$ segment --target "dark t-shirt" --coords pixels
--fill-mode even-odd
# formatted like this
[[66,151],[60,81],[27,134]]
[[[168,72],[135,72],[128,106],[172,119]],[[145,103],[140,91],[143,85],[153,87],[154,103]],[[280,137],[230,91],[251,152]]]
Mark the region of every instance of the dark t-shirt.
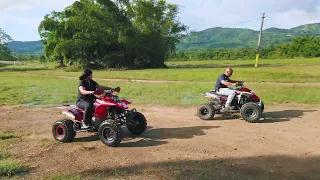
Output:
[[220,88],[226,88],[228,87],[220,82],[223,80],[224,80],[228,82],[230,82],[231,81],[228,76],[224,75],[226,74],[221,74],[218,78],[218,80],[216,82],[215,89],[218,90]]
[[[78,87],[83,86],[84,86],[85,90],[90,91],[95,91],[97,87],[98,82],[97,84],[95,81],[91,80],[90,81],[89,83],[87,80],[80,80],[79,85]],[[80,90],[78,88],[77,104],[80,101],[86,100],[87,101],[92,102],[94,101],[95,97],[94,95],[85,95],[81,94]]]

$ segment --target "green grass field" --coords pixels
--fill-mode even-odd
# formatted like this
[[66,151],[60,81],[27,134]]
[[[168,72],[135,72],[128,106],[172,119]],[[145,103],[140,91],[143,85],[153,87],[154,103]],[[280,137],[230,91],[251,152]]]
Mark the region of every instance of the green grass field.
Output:
[[[182,81],[214,82],[215,82],[217,77],[225,71],[225,68],[219,68],[209,69],[197,68],[191,69],[164,69],[142,70],[116,71],[94,71],[93,76],[97,78],[116,79],[128,79],[133,80],[137,79],[146,80],[159,80]],[[320,74],[319,67],[298,68],[296,67],[287,67],[285,68],[264,68],[259,69],[249,68],[234,68],[234,73],[231,79],[240,80],[247,82],[288,82],[295,83],[316,82],[320,82]],[[82,72],[65,72],[61,70],[57,71],[35,71],[31,72],[32,74],[52,76],[67,76],[78,77]]]
[[[65,79],[40,76],[10,73],[11,74],[0,74],[3,84],[0,88],[1,93],[0,102],[1,105],[10,105],[21,104],[25,106],[49,105],[75,103],[77,92],[77,88],[78,80],[74,79]],[[101,84],[105,84],[112,87],[120,86],[122,90],[119,95],[121,97],[131,99],[136,104],[149,104],[172,105],[179,105],[183,106],[188,105],[196,105],[207,100],[200,94],[213,88],[213,84],[203,83],[181,83],[171,84],[165,83],[157,84],[143,83],[115,82],[109,83],[101,82]],[[266,104],[275,102],[280,103],[290,102],[299,103],[309,103],[314,104],[320,102],[320,96],[316,96],[320,91],[320,86],[315,86],[279,85],[273,86],[261,84],[253,84],[249,86],[259,94]]]
[[[144,70],[102,71],[94,71],[94,77],[110,79],[114,78],[119,79],[171,80],[194,81],[193,83],[159,83],[155,84],[147,83],[119,82],[115,82],[97,81],[102,84],[114,87],[119,86],[123,89],[118,96],[130,99],[136,104],[183,105],[181,106],[194,105],[207,101],[201,94],[213,88],[214,84],[218,75],[224,72],[225,67],[221,68],[176,68]],[[53,70],[55,63],[43,64],[36,63],[19,65],[5,64],[0,62],[0,77],[2,84],[0,87],[1,94],[0,99],[0,105],[11,105],[20,104],[31,107],[35,106],[52,105],[75,103],[78,80],[76,79],[81,73],[80,71],[74,72],[67,72],[63,70]],[[301,103],[316,104],[320,103],[320,96],[316,96],[320,91],[320,85],[307,83],[320,83],[320,74],[319,67],[316,63],[320,59],[297,59],[293,60],[282,60],[283,66],[275,67],[262,67],[258,68],[235,66],[233,79],[242,80],[249,82],[248,87],[256,91],[266,104],[275,103]],[[256,82],[283,82],[306,83],[302,85],[298,84],[276,84],[253,83]],[[190,63],[196,66],[206,61],[189,61],[187,62],[168,62],[168,64],[181,63]],[[236,60],[232,61],[226,61],[226,63],[232,62],[239,65],[243,62],[250,62],[246,60]],[[275,62],[280,60],[260,60],[261,64],[263,61],[270,63]],[[66,78],[58,78],[54,76],[66,76]],[[211,61],[218,62],[223,65],[222,61]],[[301,66],[307,64],[309,66]]]
[[[200,66],[211,65],[211,67],[216,66],[223,66],[250,67],[254,67],[255,61],[256,60],[200,60],[194,61],[189,60],[191,61],[169,61],[165,64],[172,67],[179,66]],[[305,66],[316,65],[320,65],[320,58],[299,58],[295,59],[260,59],[258,62],[259,67],[263,67],[282,66]]]
[[[227,63],[233,63],[234,70],[234,74],[231,79],[242,80],[246,82],[273,82],[296,83],[300,83],[311,82],[315,83],[320,82],[320,59],[292,59],[290,60],[260,60],[260,64],[275,64],[281,61],[282,65],[277,67],[263,67],[255,68],[246,66],[253,60],[240,60],[224,61],[220,60],[212,61],[193,61],[171,62],[166,63],[172,68],[166,69],[161,69],[114,71],[108,71],[102,70],[98,71],[94,71],[94,77],[98,78],[115,79],[125,79],[158,80],[183,81],[214,82],[219,74],[223,73],[228,66]],[[52,70],[53,63],[47,64],[29,64],[13,66],[13,65],[0,66],[0,71],[5,72],[18,71],[23,72],[28,71],[29,74],[51,76],[65,76],[78,77],[81,73],[81,71],[71,72],[67,72],[64,70]],[[189,64],[189,67],[179,68],[173,67],[175,63]],[[210,67],[200,67],[201,63],[209,63]],[[217,66],[214,64],[220,64]]]

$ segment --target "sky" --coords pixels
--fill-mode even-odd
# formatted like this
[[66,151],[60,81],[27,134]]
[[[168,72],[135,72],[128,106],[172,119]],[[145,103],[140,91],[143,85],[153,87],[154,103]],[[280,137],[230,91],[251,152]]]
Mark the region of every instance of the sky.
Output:
[[[320,0],[166,0],[168,2],[180,5],[180,12],[179,17],[181,22],[188,26],[189,30],[200,31],[208,28],[217,27],[244,28],[248,28],[256,30],[260,30],[261,18],[263,12],[266,16],[264,24],[264,29],[272,27],[285,28],[290,28],[304,24],[320,22]],[[31,41],[40,39],[37,29],[40,22],[44,16],[52,11],[62,11],[67,6],[71,5],[76,0],[0,0],[0,27],[15,40],[20,41]]]

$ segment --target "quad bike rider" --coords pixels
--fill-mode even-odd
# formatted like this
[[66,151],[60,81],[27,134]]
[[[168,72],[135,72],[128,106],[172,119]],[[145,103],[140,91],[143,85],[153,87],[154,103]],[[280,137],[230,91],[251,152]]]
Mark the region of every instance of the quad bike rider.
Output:
[[[244,81],[238,81],[232,80],[228,77],[231,77],[233,73],[233,68],[227,68],[224,74],[221,74],[216,81],[215,90],[205,93],[205,97],[210,98],[210,100],[208,103],[200,105],[197,113],[200,119],[206,120],[213,119],[215,114],[224,113],[232,113],[239,112],[244,119],[249,122],[257,122],[260,118],[264,109],[264,105],[260,98],[256,95],[254,91],[244,87]],[[227,86],[241,86],[241,88],[235,89],[230,88]]]
[[92,71],[88,69],[87,68],[79,78],[80,82],[79,83],[77,100],[76,104],[78,108],[84,110],[84,120],[82,124],[82,129],[88,129],[93,127],[90,124],[92,118],[94,113],[93,108],[94,108],[93,104],[95,99],[94,92],[95,94],[96,89],[103,90],[112,90],[112,88],[100,85],[92,79]]
[[236,86],[239,81],[232,80],[228,77],[231,77],[233,73],[233,69],[229,68],[228,67],[225,73],[220,75],[217,80],[216,82],[215,89],[217,93],[218,94],[226,96],[228,96],[225,106],[221,111],[222,112],[227,112],[233,109],[234,107],[230,105],[235,95],[236,94],[234,89],[229,88],[227,87],[231,85]]
[[[73,119],[63,119],[55,122],[52,127],[52,132],[54,139],[60,142],[72,142],[77,132],[98,132],[98,135],[101,141],[106,145],[114,147],[121,143],[122,136],[122,126],[126,126],[131,133],[135,135],[140,135],[146,130],[147,122],[143,114],[135,110],[137,109],[128,110],[128,104],[132,103],[131,101],[119,98],[118,96],[113,94],[113,91],[120,92],[120,87],[112,88],[99,85],[92,80],[92,70],[85,70],[80,79],[77,102],[76,106],[74,105],[66,105],[58,107],[58,109],[62,109],[64,114]],[[110,90],[105,93],[104,90]]]

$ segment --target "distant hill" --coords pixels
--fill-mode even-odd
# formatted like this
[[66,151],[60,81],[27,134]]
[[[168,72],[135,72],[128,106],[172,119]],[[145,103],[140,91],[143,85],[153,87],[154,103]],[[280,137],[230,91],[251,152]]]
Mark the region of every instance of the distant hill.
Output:
[[41,41],[15,41],[8,43],[8,48],[9,48],[11,52],[22,54],[43,54],[43,49],[44,47]]
[[[214,48],[253,48],[257,47],[259,31],[255,31],[250,29],[234,28],[226,28],[216,27],[197,32],[194,32],[187,36],[183,38],[181,43],[177,44],[177,50],[201,49]],[[320,36],[320,23],[316,23],[314,24],[308,24],[288,29],[270,28],[263,31],[262,46],[263,47],[285,43],[291,42],[292,39],[297,36],[308,35],[316,35]]]
[[[250,29],[236,28],[226,28],[216,27],[197,32],[193,32],[189,35],[183,38],[181,42],[176,46],[178,50],[203,49],[218,48],[255,48],[257,45],[259,31],[255,31]],[[289,43],[293,38],[297,36],[308,35],[316,35],[320,36],[320,23],[316,23],[314,24],[309,24],[303,25],[289,29],[270,28],[263,31],[262,47],[284,43]],[[13,52],[23,54],[43,54],[43,45],[41,41],[15,41],[8,44],[9,49]]]

